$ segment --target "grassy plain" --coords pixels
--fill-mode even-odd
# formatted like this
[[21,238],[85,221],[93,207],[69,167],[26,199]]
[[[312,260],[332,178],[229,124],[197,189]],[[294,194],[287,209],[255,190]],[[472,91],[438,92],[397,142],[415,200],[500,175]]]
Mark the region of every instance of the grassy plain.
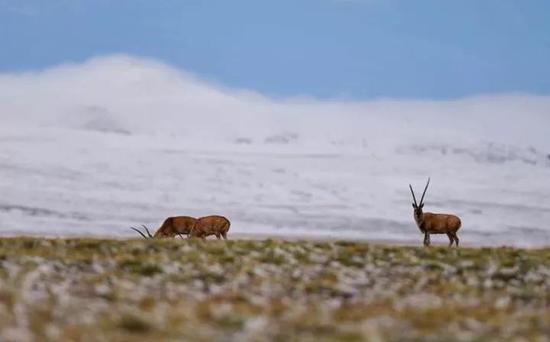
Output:
[[228,341],[311,341],[496,340],[500,341],[521,339],[549,341],[550,332],[550,249],[482,248],[410,247],[345,241],[217,240],[158,240],[42,239],[41,238],[0,238],[0,341],[143,341],[161,340]]

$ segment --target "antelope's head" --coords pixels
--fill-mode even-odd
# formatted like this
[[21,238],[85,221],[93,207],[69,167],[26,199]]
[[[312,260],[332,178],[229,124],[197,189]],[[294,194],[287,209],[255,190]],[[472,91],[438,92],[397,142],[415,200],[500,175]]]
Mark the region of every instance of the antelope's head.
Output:
[[142,225],[142,226],[147,234],[147,236],[141,231],[138,229],[133,227],[129,227],[132,229],[137,232],[145,239],[152,239],[154,238],[150,233],[148,229],[145,225]]
[[420,204],[417,203],[416,199],[415,194],[411,185],[409,183],[409,185],[412,195],[414,201],[412,204],[412,206],[414,210],[414,216],[417,221],[421,219],[423,214],[423,209],[424,203],[423,201],[430,182],[430,178],[429,178],[421,198]]

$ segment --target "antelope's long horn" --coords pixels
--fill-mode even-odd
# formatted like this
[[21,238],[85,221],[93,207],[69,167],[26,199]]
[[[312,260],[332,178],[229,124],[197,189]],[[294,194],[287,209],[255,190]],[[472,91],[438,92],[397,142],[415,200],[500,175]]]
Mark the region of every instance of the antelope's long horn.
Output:
[[427,190],[430,183],[430,178],[429,178],[425,188],[421,199],[420,204],[422,206],[424,198],[425,195]]
[[147,233],[149,237],[150,238],[152,239],[153,237],[146,226],[144,225],[141,226],[145,229],[145,230]]
[[409,184],[410,189],[412,194],[415,206],[418,206],[415,196],[412,186]]
[[141,231],[136,228],[132,227],[130,227],[131,229],[139,233],[144,239],[148,239],[147,236],[144,235]]

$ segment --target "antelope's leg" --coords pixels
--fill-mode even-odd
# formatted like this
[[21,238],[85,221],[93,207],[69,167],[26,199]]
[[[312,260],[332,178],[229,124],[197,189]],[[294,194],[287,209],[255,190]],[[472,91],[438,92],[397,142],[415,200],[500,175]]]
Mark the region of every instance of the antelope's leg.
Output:
[[458,248],[459,244],[459,239],[455,231],[453,234],[455,242],[455,244]]
[[221,238],[220,234],[218,233],[215,234],[217,239],[220,240]]
[[430,244],[430,240],[429,233],[426,232],[425,234],[424,241],[424,246],[428,247]]
[[447,233],[447,235],[450,241],[449,247],[453,247],[452,246],[454,242],[454,240],[453,233],[449,233],[451,232]]
[[225,233],[222,233],[222,236],[224,240],[227,240],[227,232],[223,232]]

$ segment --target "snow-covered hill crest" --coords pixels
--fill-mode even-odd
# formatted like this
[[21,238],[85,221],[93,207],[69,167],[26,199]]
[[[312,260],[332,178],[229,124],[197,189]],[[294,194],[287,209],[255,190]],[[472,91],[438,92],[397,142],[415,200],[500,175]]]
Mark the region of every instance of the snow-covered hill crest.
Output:
[[0,109],[3,123],[63,127],[140,134],[168,135],[219,142],[229,141],[319,144],[327,143],[344,145],[349,142],[358,145],[393,142],[406,143],[448,143],[468,141],[482,141],[534,147],[550,150],[550,143],[546,131],[550,124],[550,97],[525,95],[488,96],[449,101],[391,100],[387,99],[359,102],[302,98],[275,100],[252,91],[230,89],[201,79],[188,73],[151,60],[117,55],[93,59],[81,64],[67,65],[32,73],[0,75]]

